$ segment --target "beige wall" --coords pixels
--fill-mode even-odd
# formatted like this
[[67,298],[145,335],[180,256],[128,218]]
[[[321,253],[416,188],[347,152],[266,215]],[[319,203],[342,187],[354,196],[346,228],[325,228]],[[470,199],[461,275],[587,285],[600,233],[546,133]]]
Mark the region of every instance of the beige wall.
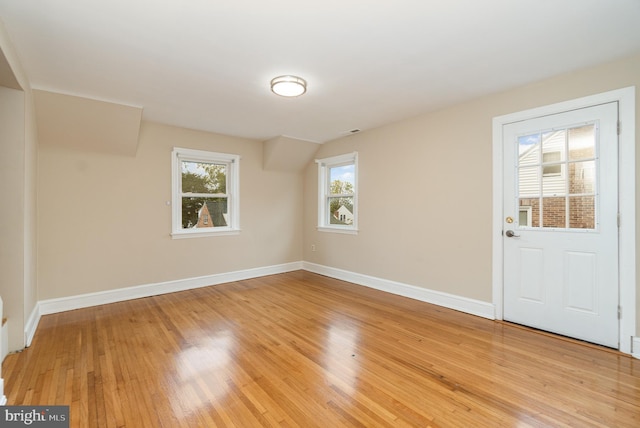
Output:
[[[309,165],[305,175],[305,207],[304,260],[311,262],[488,302],[492,301],[491,267],[492,199],[492,117],[634,85],[640,88],[640,55],[624,60],[577,72],[474,100],[377,129],[346,137],[323,145],[316,156],[325,157],[355,151],[359,152],[360,233],[356,236],[316,232],[317,174],[316,165]],[[637,108],[636,124],[640,124],[640,108]],[[310,251],[313,243],[317,251]],[[640,150],[635,151],[640,159]]]
[[24,162],[25,158],[24,137],[24,92],[19,90],[0,87],[0,141],[2,152],[0,159],[0,197],[2,201],[0,212],[0,266],[0,292],[5,302],[5,315],[8,319],[9,333],[13,333],[9,340],[9,348],[13,350],[24,346],[20,334],[24,329],[25,314],[24,309],[24,279],[25,265],[24,254],[25,248],[24,235],[25,229],[24,224],[25,212],[24,208],[25,196],[23,191],[24,185]]
[[[39,237],[38,254],[39,299],[41,300],[236,271],[298,261],[302,259],[302,182],[300,174],[263,170],[262,142],[143,122],[141,127],[137,153],[133,156],[108,155],[51,145],[41,146],[39,151],[38,214]],[[171,239],[171,207],[165,203],[171,200],[171,151],[174,146],[240,155],[240,184],[241,188],[240,217],[242,231],[239,235],[188,239]]]
[[0,87],[0,145],[2,152],[0,159],[0,197],[2,204],[0,219],[0,293],[4,302],[4,316],[8,318],[9,350],[21,349],[25,344],[25,325],[36,304],[37,297],[36,256],[37,235],[36,230],[36,185],[37,163],[37,135],[32,93],[26,74],[21,67],[4,25],[0,21],[0,58],[1,64]]

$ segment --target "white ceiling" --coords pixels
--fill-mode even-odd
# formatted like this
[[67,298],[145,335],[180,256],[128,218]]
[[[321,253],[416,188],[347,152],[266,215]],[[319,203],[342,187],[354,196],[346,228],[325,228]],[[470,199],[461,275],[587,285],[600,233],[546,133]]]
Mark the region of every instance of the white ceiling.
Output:
[[[281,135],[321,143],[346,135],[353,129],[369,129],[479,96],[640,52],[640,0],[179,0],[0,0],[0,15],[34,88],[142,107],[144,119],[231,135],[265,140]],[[308,93],[296,99],[280,98],[269,91],[269,79],[282,74],[296,74],[308,80]]]

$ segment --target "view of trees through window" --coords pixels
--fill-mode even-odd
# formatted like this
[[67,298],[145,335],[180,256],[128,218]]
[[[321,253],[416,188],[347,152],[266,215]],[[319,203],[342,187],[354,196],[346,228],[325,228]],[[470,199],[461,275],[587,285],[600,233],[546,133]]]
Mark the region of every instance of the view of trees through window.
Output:
[[227,164],[222,164],[186,161],[181,161],[181,170],[182,212],[182,228],[223,227],[227,226]]
[[330,168],[329,178],[330,182],[329,203],[329,208],[330,224],[342,224],[349,225],[353,224],[354,216],[354,190],[355,168],[355,164],[349,164]]

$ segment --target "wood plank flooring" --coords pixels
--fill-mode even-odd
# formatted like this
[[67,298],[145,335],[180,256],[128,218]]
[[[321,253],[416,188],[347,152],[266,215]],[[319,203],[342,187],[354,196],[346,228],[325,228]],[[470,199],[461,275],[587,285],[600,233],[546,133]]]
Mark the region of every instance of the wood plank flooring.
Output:
[[2,367],[8,404],[70,405],[71,427],[525,427],[529,426],[640,427],[640,362],[621,353],[499,322],[484,319],[301,271],[50,315],[43,317],[30,349],[7,357]]

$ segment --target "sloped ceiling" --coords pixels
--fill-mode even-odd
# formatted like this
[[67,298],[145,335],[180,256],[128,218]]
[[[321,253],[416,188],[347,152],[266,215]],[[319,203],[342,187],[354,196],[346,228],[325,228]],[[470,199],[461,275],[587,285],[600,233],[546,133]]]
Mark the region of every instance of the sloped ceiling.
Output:
[[142,108],[37,90],[33,90],[34,95],[37,123],[39,143],[43,145],[51,145],[85,151],[90,151],[116,155],[135,156],[138,144],[138,138],[142,114]]
[[6,57],[5,58],[4,52],[0,48],[0,86],[4,86],[9,88],[21,90],[22,89],[13,72]]
[[263,167],[267,170],[272,170],[294,172],[301,172],[312,159],[319,147],[317,143],[299,140],[283,136],[280,136],[264,142],[263,159]]
[[[366,130],[476,97],[622,57],[640,53],[640,0],[407,0],[385,1],[357,0],[228,0],[42,0],[36,1],[0,0],[0,14],[34,88],[144,108],[143,119],[264,141],[283,135],[305,141],[324,142],[346,135],[354,128]],[[281,74],[296,74],[309,81],[308,93],[292,100],[279,97],[269,91],[269,80]]]
[[10,40],[5,28],[0,20],[0,86],[2,86],[18,90],[23,90],[16,76],[15,72],[12,68],[10,58],[4,50],[10,48]]

